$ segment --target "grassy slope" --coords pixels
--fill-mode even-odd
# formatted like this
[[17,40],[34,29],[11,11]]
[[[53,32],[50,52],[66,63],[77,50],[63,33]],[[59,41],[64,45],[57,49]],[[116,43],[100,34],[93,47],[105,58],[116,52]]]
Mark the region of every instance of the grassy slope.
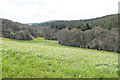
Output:
[[29,78],[33,77],[34,78],[38,77],[47,78],[53,78],[60,77],[58,78],[64,77],[64,78],[68,77],[73,78],[71,77],[90,78],[118,78],[118,53],[109,52],[99,51],[87,49],[76,48],[58,45],[57,43],[59,43],[57,41],[53,41],[47,40],[46,41],[42,38],[37,38],[32,41],[25,41],[13,40],[2,38],[0,38],[0,42],[2,39],[2,47],[3,45],[2,52],[3,52],[2,59],[2,70],[3,68],[2,76],[3,78],[7,77],[8,78]]

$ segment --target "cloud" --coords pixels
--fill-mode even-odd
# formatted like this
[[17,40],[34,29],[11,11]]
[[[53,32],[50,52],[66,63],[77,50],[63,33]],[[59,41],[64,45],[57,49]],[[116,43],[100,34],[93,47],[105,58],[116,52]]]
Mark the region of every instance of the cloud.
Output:
[[114,14],[118,12],[118,0],[86,0],[0,0],[0,16],[1,18],[5,18],[20,22],[24,23],[37,22],[42,22],[52,20],[67,20],[86,19],[91,18],[98,17],[110,14]]

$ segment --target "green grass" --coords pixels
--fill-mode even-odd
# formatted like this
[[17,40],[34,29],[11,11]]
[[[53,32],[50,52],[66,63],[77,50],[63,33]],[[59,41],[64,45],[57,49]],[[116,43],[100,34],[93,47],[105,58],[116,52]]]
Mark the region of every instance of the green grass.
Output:
[[73,77],[78,78],[118,78],[118,53],[101,51],[86,49],[71,47],[58,45],[58,43],[57,41],[47,40],[45,42],[44,38],[35,38],[34,40],[30,41],[11,40],[9,39],[4,38],[0,38],[0,41],[2,41],[2,78],[75,78]]

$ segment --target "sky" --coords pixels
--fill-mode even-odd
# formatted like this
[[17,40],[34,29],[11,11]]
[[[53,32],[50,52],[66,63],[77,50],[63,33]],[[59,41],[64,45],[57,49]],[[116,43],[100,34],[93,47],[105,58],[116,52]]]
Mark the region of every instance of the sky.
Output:
[[53,20],[72,20],[89,19],[99,17],[112,14],[117,14],[118,12],[118,4],[119,0],[0,0],[0,18],[3,18],[12,20],[16,22],[27,23],[38,23]]

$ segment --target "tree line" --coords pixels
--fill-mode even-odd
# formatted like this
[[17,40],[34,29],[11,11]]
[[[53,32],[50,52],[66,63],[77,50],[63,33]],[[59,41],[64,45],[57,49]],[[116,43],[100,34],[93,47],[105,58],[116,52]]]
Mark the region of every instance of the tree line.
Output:
[[118,15],[116,14],[112,14],[114,15],[108,15],[101,17],[91,19],[79,20],[73,20],[69,21],[59,20],[51,21],[42,23],[34,24],[37,26],[48,26],[52,28],[57,28],[55,29],[61,30],[65,28],[69,28],[67,29],[72,30],[74,28],[81,29],[83,31],[91,29],[97,27],[95,26],[100,26],[101,28],[108,29],[109,30],[113,28],[117,28],[118,20]]
[[90,49],[94,49],[108,51],[119,52],[118,49],[118,34],[117,23],[118,25],[117,18],[118,20],[117,15],[108,15],[110,16],[106,16],[98,18],[86,20],[82,20],[66,21],[56,21],[46,22],[44,23],[31,25],[18,23],[19,22],[14,22],[10,20],[2,19],[2,37],[11,38],[9,39],[26,40],[32,40],[37,37],[43,37],[48,40],[55,40],[59,41],[59,44],[62,45],[76,47],[86,48]]
[[25,40],[33,40],[33,38],[37,37],[42,36],[41,33],[41,28],[39,27],[26,24],[22,24],[17,22],[14,22],[10,20],[4,19],[2,19],[2,37],[10,38],[10,39]]

